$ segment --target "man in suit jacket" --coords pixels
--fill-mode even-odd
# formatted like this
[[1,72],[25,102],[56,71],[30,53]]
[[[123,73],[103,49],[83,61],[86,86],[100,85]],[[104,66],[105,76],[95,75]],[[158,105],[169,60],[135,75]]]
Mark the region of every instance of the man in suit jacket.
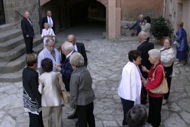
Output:
[[[143,32],[140,32],[138,36],[138,40],[141,44],[137,47],[137,50],[141,51],[141,59],[142,57],[141,65],[139,67],[141,71],[142,75],[146,80],[148,76],[147,73],[142,71],[142,66],[144,66],[148,69],[150,69],[151,65],[150,61],[147,59],[149,58],[148,51],[154,48],[154,47],[153,43],[148,42],[147,39],[148,35],[147,37],[147,33],[142,31]],[[145,88],[146,87],[142,87],[141,98],[141,104],[146,104],[147,96],[147,92]]]
[[73,44],[74,48],[75,51],[80,53],[84,58],[85,63],[84,64],[86,67],[88,63],[88,61],[86,53],[85,47],[83,43],[76,42],[76,39],[74,35],[68,35],[67,40]]
[[21,21],[21,27],[23,34],[24,39],[26,47],[26,53],[28,54],[33,53],[33,43],[34,31],[31,20],[30,19],[30,14],[27,10],[24,14],[24,17]]
[[47,11],[46,16],[42,18],[42,28],[44,28],[44,23],[48,23],[50,28],[52,28],[55,33],[55,22],[53,17],[52,19],[52,15],[51,11]]
[[66,58],[62,63],[61,68],[59,67],[57,67],[57,70],[61,72],[63,79],[63,81],[65,85],[66,90],[69,91],[70,91],[70,85],[69,87],[71,74],[73,70],[71,65],[70,62],[70,57],[74,51],[74,47],[71,43],[66,41],[67,42],[65,42],[61,45],[61,49],[62,53],[66,56]]

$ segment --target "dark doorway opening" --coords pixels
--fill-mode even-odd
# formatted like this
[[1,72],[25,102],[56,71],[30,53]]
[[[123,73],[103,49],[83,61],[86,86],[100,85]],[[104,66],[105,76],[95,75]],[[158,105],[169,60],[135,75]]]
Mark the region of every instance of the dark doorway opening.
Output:
[[0,25],[5,24],[5,20],[4,9],[3,0],[0,0]]

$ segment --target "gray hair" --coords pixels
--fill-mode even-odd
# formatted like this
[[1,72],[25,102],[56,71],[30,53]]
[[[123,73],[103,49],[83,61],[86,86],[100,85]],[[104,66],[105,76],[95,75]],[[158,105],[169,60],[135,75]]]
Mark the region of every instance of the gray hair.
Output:
[[55,41],[52,39],[46,39],[45,43],[45,47],[46,45],[47,47],[50,42],[55,44]]
[[138,34],[138,38],[140,38],[146,40],[148,36],[146,32],[142,31]]
[[148,54],[158,60],[160,60],[161,56],[160,50],[156,49],[152,49],[148,51]]
[[70,57],[70,64],[78,68],[79,67],[85,66],[84,65],[84,59],[82,55],[80,53],[77,52],[73,53]]
[[74,47],[72,43],[67,41],[66,40],[63,44],[65,50],[69,51],[73,51],[74,49]]

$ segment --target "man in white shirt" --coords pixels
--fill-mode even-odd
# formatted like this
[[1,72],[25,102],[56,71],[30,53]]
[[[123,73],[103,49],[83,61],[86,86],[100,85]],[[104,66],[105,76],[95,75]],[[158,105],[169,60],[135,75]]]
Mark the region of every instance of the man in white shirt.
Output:
[[38,58],[38,69],[41,75],[43,73],[41,65],[41,61],[45,58],[50,58],[52,60],[54,67],[53,66],[53,71],[56,71],[56,67],[59,66],[60,66],[60,55],[57,49],[55,48],[54,47],[55,43],[54,40],[50,39],[47,39],[45,44],[45,48],[39,53]]

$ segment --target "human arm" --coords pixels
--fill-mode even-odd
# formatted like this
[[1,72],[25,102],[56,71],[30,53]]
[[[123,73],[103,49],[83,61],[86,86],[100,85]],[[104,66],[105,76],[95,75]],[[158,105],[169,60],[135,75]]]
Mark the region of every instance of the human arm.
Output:
[[73,75],[71,75],[70,86],[70,107],[72,108],[76,108],[77,104],[78,90],[79,92],[78,88],[79,90],[79,76],[75,74]]
[[183,35],[183,31],[180,29],[179,29],[176,34],[177,36],[176,35],[176,40],[179,44],[181,42]]
[[137,20],[130,28],[129,26],[129,30],[130,30],[138,26],[139,22],[139,20]]
[[29,35],[27,31],[26,24],[25,20],[23,19],[21,22],[21,28],[24,35],[24,36],[29,37]]
[[143,26],[141,26],[141,30],[145,32],[149,31],[151,26],[149,23],[147,23]]

